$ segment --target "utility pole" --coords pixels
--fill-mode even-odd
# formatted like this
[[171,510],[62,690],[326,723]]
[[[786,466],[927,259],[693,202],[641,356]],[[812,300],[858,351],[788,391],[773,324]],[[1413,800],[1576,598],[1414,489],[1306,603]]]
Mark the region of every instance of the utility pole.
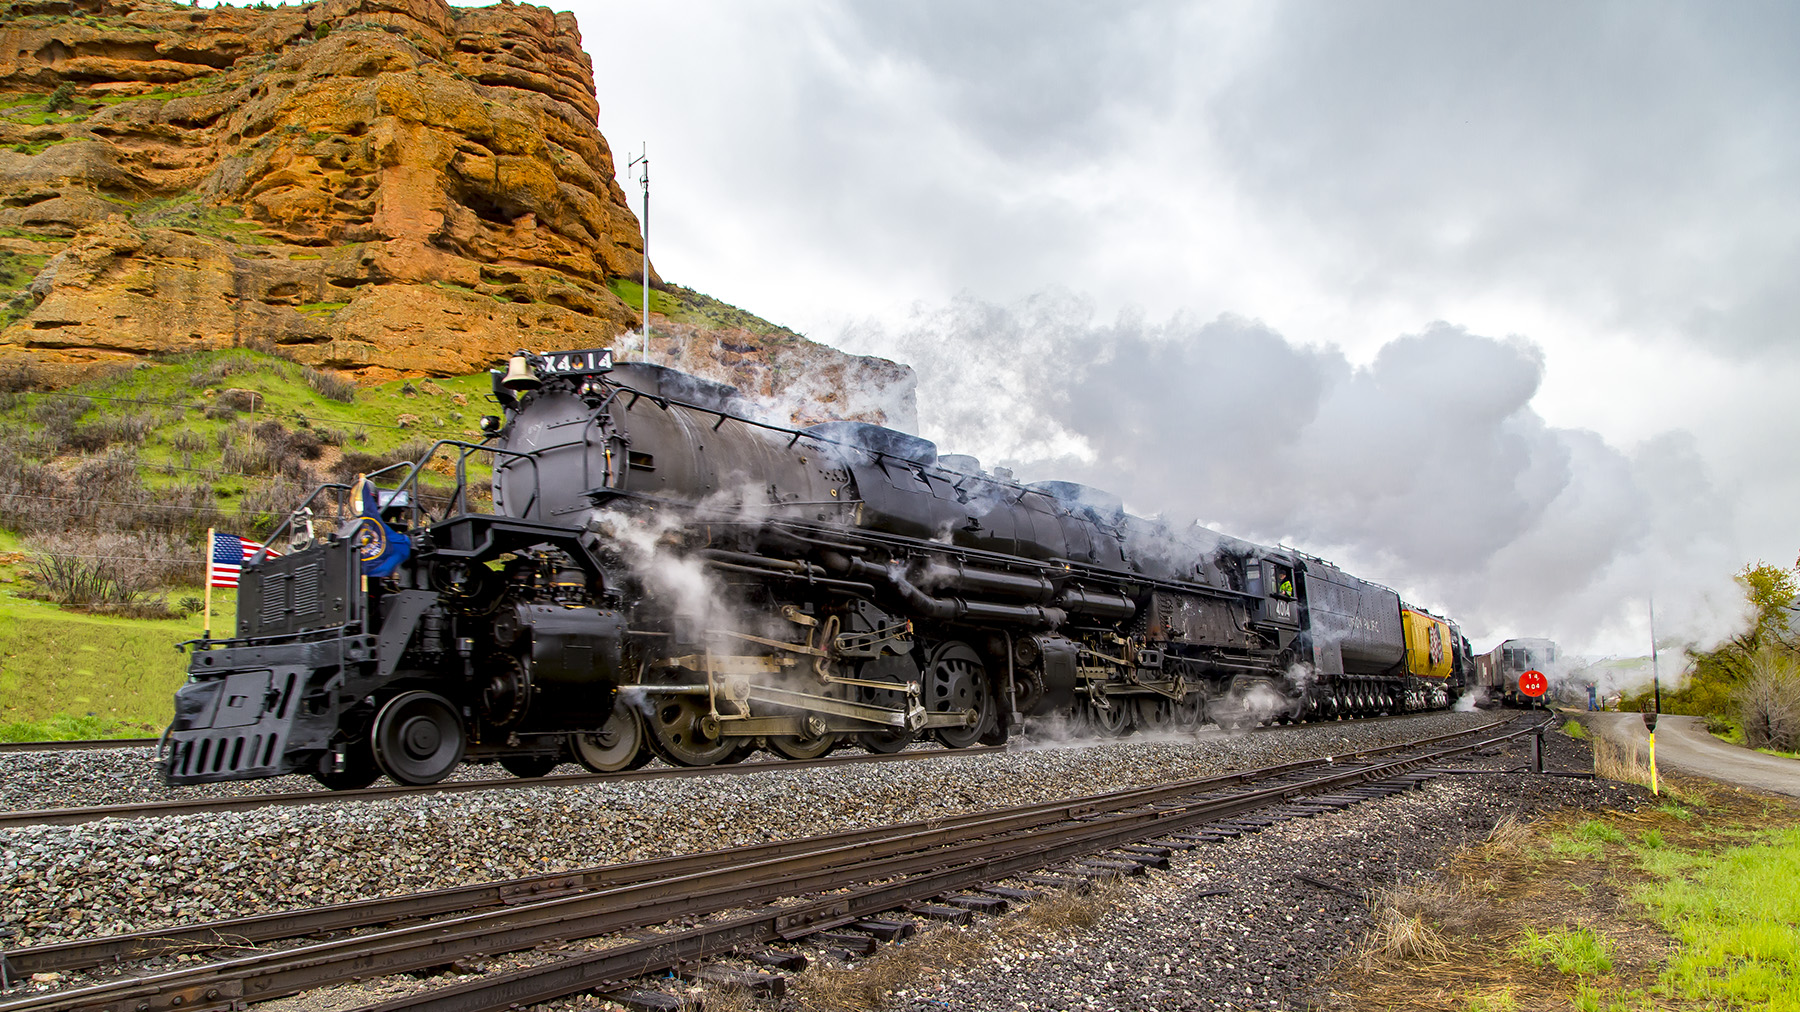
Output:
[[1652,641],[1653,679],[1654,702],[1655,712],[1660,713],[1660,684],[1658,654],[1654,622],[1654,598],[1652,593],[1649,599],[1649,614],[1650,630]]
[[642,361],[649,362],[650,315],[650,260],[648,252],[649,217],[649,174],[647,152],[647,142],[643,142],[640,155],[628,162],[628,169],[637,169],[642,191],[642,213],[641,220],[643,247],[643,310]]

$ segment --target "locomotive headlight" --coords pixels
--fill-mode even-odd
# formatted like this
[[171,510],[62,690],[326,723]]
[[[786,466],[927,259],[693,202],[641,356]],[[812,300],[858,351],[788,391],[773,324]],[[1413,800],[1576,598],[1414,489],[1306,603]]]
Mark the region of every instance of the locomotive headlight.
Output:
[[492,435],[499,432],[503,426],[503,419],[498,416],[485,415],[480,418],[478,424],[481,432]]

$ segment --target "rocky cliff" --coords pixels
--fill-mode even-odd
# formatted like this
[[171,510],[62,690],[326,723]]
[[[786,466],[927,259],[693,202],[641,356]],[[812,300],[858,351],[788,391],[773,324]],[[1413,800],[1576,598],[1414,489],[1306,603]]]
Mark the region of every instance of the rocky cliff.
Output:
[[[452,9],[438,0],[326,0],[297,7],[200,9],[160,0],[15,0],[0,7],[0,360],[28,360],[40,376],[58,383],[141,356],[233,345],[272,345],[299,361],[373,379],[482,370],[515,348],[606,346],[641,320],[615,290],[642,271],[640,234],[601,133],[591,66],[572,15],[521,4]],[[824,393],[850,413],[904,423],[910,406],[911,371],[888,362],[845,356],[743,314],[696,313],[694,293],[680,292],[656,350],[688,367],[778,399],[789,375],[829,376]],[[840,391],[867,395],[853,406]]]

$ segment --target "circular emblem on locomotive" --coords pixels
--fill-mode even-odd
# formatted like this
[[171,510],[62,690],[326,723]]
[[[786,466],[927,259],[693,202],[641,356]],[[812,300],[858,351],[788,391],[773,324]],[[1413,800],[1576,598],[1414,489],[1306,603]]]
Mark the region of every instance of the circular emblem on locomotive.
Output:
[[1434,623],[1428,627],[1428,652],[1431,665],[1436,666],[1443,663],[1445,654],[1445,645],[1441,628],[1438,624]]
[[387,549],[387,539],[385,526],[369,516],[357,519],[356,525],[349,538],[354,546],[361,561],[366,564],[380,558]]

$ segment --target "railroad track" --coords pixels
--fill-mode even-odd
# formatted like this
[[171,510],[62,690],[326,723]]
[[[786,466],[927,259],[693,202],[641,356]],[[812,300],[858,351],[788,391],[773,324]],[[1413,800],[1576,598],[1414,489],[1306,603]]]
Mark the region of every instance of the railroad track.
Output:
[[570,774],[532,778],[500,777],[490,779],[440,782],[431,785],[374,787],[356,790],[299,791],[72,808],[27,810],[0,812],[0,829],[32,825],[71,825],[111,818],[126,819],[242,811],[269,807],[306,805],[345,801],[380,800],[426,794],[463,793],[507,789],[746,774],[842,765],[908,761],[951,756],[978,755],[1004,751],[1004,746],[980,746],[962,749],[923,749],[892,753],[846,753],[809,760],[772,760],[700,767],[671,767],[609,773]]
[[0,743],[0,754],[33,751],[81,751],[132,748],[154,748],[160,739],[152,738],[126,739],[8,742]]
[[[1436,775],[1422,768],[1542,731],[1546,723],[1506,721],[1391,746],[1230,774],[955,817],[349,904],[17,950],[4,954],[9,976],[74,969],[211,945],[264,944],[340,930],[368,933],[1,1003],[0,1012],[125,1012],[129,1010],[222,1010],[361,978],[428,969],[468,958],[623,932],[684,918],[713,918],[707,923],[373,1006],[367,1012],[419,1009],[485,1012],[600,988],[709,956],[830,931],[968,889],[1123,848],[1086,871],[1166,866],[1169,851],[1401,790]],[[1158,848],[1132,845],[1197,829]],[[440,919],[375,929],[424,917]],[[722,915],[760,906],[753,914]]]
[[[461,793],[525,787],[574,786],[597,783],[759,773],[777,770],[974,755],[1004,751],[1004,746],[982,746],[960,749],[929,747],[894,753],[871,753],[848,751],[811,760],[771,759],[701,767],[668,767],[612,773],[566,774],[533,778],[500,777],[472,780],[451,780],[428,785],[379,786],[355,790],[292,791],[82,807],[31,809],[0,812],[0,830],[35,825],[74,825],[108,818],[131,819],[253,810],[268,807],[317,804],[341,801],[379,800],[433,793]],[[16,746],[65,746],[72,751],[133,745],[153,748],[157,739],[121,739],[118,744],[106,741],[11,743]],[[1258,727],[1248,733],[1267,733],[1330,726],[1322,722]],[[1354,720],[1357,726],[1422,716],[1418,712]],[[23,747],[2,750],[25,751]]]

